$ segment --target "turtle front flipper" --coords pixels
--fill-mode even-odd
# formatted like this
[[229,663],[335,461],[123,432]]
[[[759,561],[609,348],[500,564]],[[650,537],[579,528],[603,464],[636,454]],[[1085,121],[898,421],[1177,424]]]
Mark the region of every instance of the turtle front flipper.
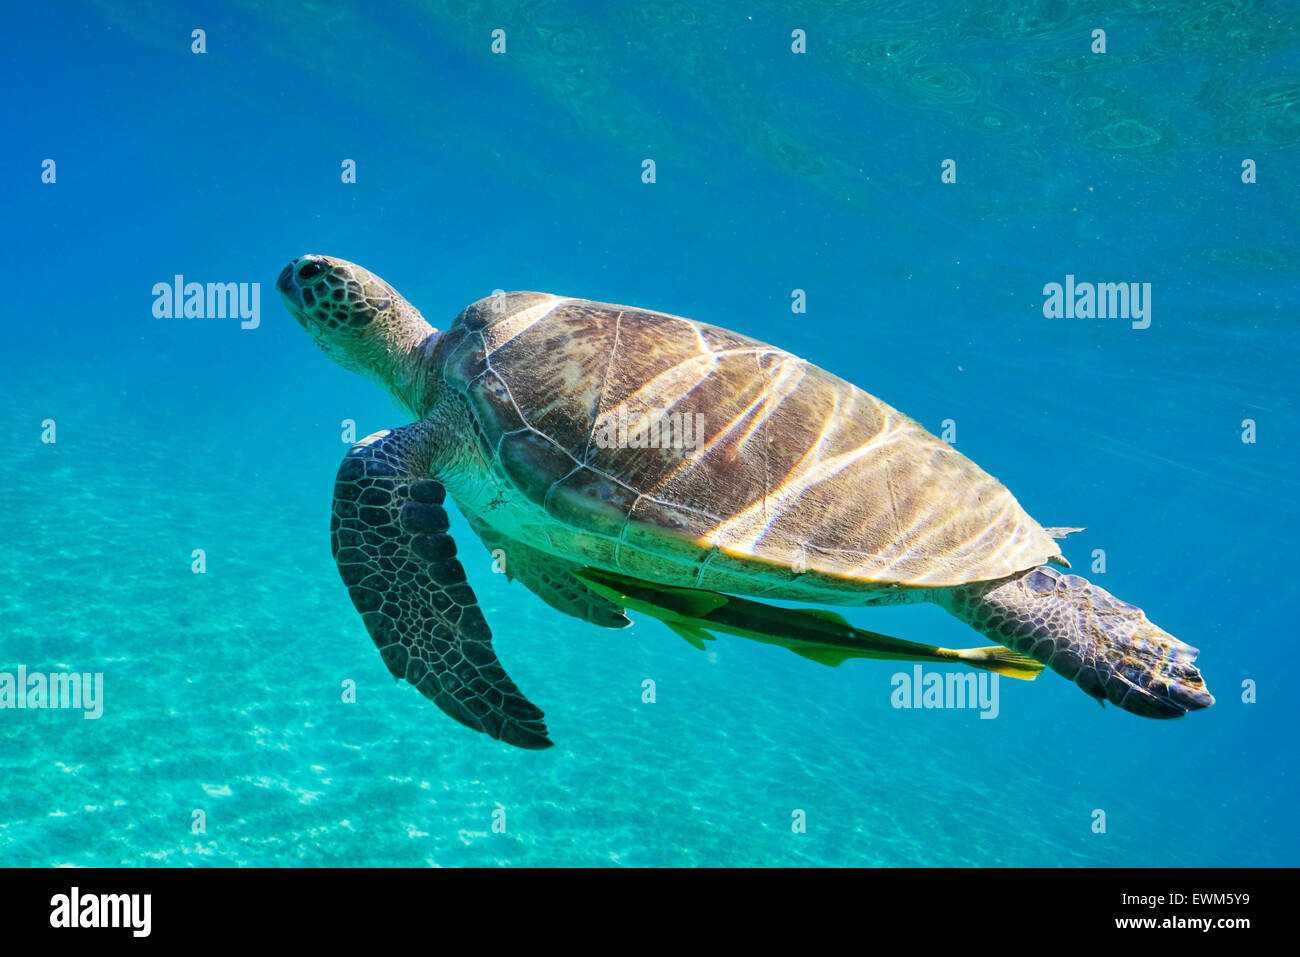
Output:
[[445,488],[428,473],[431,424],[423,421],[397,430],[379,432],[355,444],[343,461],[336,478],[331,525],[332,548],[344,583],[388,669],[396,678],[405,679],[452,717],[471,728],[522,748],[539,749],[551,746],[541,711],[524,697],[502,668],[491,646],[491,634],[457,556],[443,504]]
[[579,564],[551,555],[502,535],[482,521],[471,515],[466,515],[467,521],[491,553],[501,552],[500,569],[509,580],[518,580],[549,605],[562,613],[605,628],[627,628],[632,624],[623,607],[594,591],[570,572],[581,568]]

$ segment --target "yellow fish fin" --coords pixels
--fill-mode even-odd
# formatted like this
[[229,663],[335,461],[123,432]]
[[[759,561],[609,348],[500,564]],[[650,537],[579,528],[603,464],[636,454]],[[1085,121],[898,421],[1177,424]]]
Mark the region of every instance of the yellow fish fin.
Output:
[[986,647],[957,650],[958,659],[974,667],[1004,676],[1024,680],[1033,680],[1045,669],[1042,663],[1002,646],[990,646]]

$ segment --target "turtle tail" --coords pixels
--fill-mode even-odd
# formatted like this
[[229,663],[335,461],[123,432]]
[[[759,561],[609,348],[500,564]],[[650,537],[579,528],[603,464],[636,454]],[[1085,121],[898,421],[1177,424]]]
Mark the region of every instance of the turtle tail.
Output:
[[949,612],[993,640],[1042,663],[1078,684],[1086,692],[1103,703],[1107,700],[1132,713],[1153,718],[1175,718],[1215,703],[1194,663],[1199,650],[1176,639],[1149,621],[1141,609],[1121,601],[1083,578],[1042,566],[1012,577],[942,590],[934,597]]

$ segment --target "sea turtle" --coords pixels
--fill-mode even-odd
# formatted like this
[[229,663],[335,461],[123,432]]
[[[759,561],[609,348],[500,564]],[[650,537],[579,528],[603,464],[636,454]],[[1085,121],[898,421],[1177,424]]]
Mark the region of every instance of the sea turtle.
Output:
[[596,625],[615,628],[630,624],[608,583],[639,582],[671,590],[856,606],[932,601],[989,638],[1051,667],[1097,699],[1146,717],[1173,718],[1214,703],[1193,663],[1198,651],[1153,625],[1141,610],[1050,564],[1068,567],[1055,540],[1071,530],[1041,528],[998,481],[894,408],[803,359],[735,332],[661,312],[534,292],[498,293],[467,306],[446,331],[437,331],[389,284],[360,266],[329,256],[305,255],[285,266],[276,284],[289,311],[330,358],[382,386],[413,423],[370,435],[346,453],[335,482],[331,528],[333,549],[343,581],[386,665],[463,724],[524,749],[550,746],[542,712],[523,696],[496,659],[488,628],[456,554],[443,504],[447,492],[489,550],[503,549],[509,573],[555,608]]

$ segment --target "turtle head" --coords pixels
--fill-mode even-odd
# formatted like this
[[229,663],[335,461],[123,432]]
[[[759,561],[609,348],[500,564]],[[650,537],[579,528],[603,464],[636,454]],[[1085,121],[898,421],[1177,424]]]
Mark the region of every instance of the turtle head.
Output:
[[339,364],[380,384],[400,404],[416,410],[423,377],[419,374],[438,334],[406,300],[384,280],[355,263],[323,255],[304,255],[292,261],[280,273],[276,285],[289,312],[323,351]]

